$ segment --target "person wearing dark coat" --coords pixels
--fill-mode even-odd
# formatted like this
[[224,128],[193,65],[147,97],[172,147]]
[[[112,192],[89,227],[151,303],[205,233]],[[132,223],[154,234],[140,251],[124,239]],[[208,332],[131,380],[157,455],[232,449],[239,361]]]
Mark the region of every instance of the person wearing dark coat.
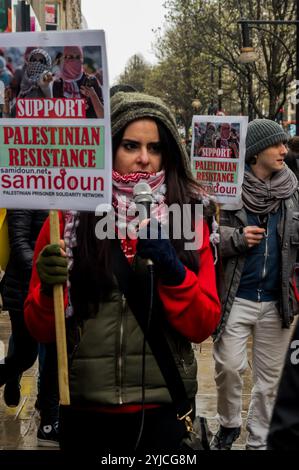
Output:
[[268,450],[277,450],[281,451],[298,450],[299,444],[299,355],[299,323],[298,321],[287,353],[284,367],[279,386],[270,426],[268,437]]
[[7,210],[10,247],[10,256],[6,270],[3,291],[3,297],[4,309],[9,311],[11,323],[14,354],[9,354],[5,361],[0,373],[0,386],[16,376],[16,373],[20,374],[32,366],[36,360],[38,348],[37,342],[31,337],[24,323],[23,310],[23,306],[28,290],[32,266],[32,258],[36,239],[43,223],[47,216],[47,211],[19,210]]
[[267,446],[267,438],[275,397],[286,352],[291,335],[291,325],[298,308],[293,287],[290,281],[298,255],[299,238],[299,195],[297,178],[284,162],[287,151],[285,144],[289,137],[276,122],[266,119],[255,119],[249,123],[247,131],[244,181],[242,187],[242,197],[239,205],[222,207],[220,215],[220,249],[224,274],[221,294],[223,307],[221,320],[214,337],[213,355],[215,360],[215,378],[217,389],[217,408],[219,428],[211,444],[211,450],[230,450],[234,442],[240,435],[242,423],[242,400],[243,376],[247,366],[247,340],[252,336],[252,372],[253,384],[246,426],[248,433],[246,444],[246,450],[265,450]]

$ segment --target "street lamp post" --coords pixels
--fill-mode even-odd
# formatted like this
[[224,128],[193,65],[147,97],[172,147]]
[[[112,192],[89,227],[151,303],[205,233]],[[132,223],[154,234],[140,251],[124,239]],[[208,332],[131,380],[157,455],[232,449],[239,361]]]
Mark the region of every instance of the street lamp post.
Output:
[[212,62],[210,62],[210,73],[211,91],[211,100],[210,105],[208,110],[208,114],[213,115],[214,113],[214,63]]
[[[252,20],[242,19],[237,22],[242,25],[242,33],[243,45],[239,59],[241,63],[248,64],[253,62],[258,58],[250,42],[249,25],[253,25],[259,30],[258,26],[264,24],[272,24],[295,25],[296,27],[296,88],[299,88],[299,0],[297,0],[297,9],[296,20]],[[297,96],[296,101],[296,135],[299,135],[299,99]],[[280,39],[280,41],[289,52],[287,46]],[[273,34],[269,30],[268,33]]]
[[223,93],[222,84],[222,64],[218,65],[218,93],[217,91],[218,97],[218,110],[219,112],[222,111],[222,97]]
[[253,92],[252,79],[252,75],[248,65],[247,68],[248,66],[248,118],[250,122],[254,117],[253,112],[252,94]]
[[[218,101],[217,105],[214,101],[215,94],[214,85],[215,87],[214,72],[216,65],[213,61],[209,62],[210,66],[210,83],[211,87],[210,98],[210,104],[208,108],[208,114],[211,115],[215,115],[217,111],[217,109],[219,105],[219,93],[217,92],[218,97]],[[218,87],[219,85],[219,74],[218,76]],[[221,65],[218,65],[218,71],[220,66]]]

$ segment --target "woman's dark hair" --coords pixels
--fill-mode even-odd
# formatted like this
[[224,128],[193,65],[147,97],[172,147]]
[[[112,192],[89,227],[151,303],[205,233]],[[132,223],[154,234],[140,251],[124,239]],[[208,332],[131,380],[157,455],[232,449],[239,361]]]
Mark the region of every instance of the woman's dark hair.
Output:
[[[111,243],[109,239],[101,240],[97,239],[95,230],[98,219],[94,213],[81,213],[79,225],[77,229],[77,247],[74,251],[74,265],[70,275],[71,285],[71,296],[75,312],[80,315],[80,312],[87,312],[87,306],[83,303],[87,301],[96,307],[99,301],[105,299],[111,290],[114,284],[112,268]],[[194,222],[195,204],[201,203],[196,196],[200,187],[188,172],[177,144],[166,127],[159,121],[154,119],[158,127],[161,149],[163,166],[165,170],[165,182],[167,187],[166,202],[168,206],[177,203],[182,209],[184,204],[191,204],[191,228],[194,233]],[[180,259],[188,268],[197,273],[199,268],[198,255],[196,251],[184,251],[185,238],[171,240]],[[124,128],[118,134],[113,137],[113,158],[123,138]],[[174,220],[170,216],[169,227],[170,239],[173,231]],[[181,234],[184,229],[181,225]],[[187,241],[191,243],[192,239]]]
[[80,215],[80,221],[77,230],[77,246],[73,250],[74,262],[72,270],[70,271],[71,293],[71,298],[75,314],[79,317],[85,318],[90,308],[96,306],[100,300],[105,300],[114,283],[112,270],[111,249],[111,243],[110,239],[100,240],[96,238],[96,224],[99,220],[93,212],[82,212]]

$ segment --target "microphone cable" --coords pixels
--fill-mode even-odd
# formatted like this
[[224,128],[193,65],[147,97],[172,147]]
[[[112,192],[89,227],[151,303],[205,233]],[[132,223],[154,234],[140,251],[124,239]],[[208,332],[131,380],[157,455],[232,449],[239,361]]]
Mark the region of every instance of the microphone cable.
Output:
[[143,432],[144,427],[145,415],[145,373],[146,365],[145,361],[146,355],[146,341],[151,321],[153,311],[154,291],[154,268],[153,264],[148,264],[147,267],[149,274],[149,282],[150,286],[148,311],[147,322],[145,329],[143,340],[142,355],[142,372],[141,383],[142,391],[141,404],[142,408],[141,413],[141,420],[140,427],[139,431],[134,450],[136,452],[140,443]]
[[[149,297],[147,321],[144,327],[143,343],[142,348],[142,359],[141,382],[142,395],[141,396],[141,420],[140,427],[135,446],[135,452],[140,444],[144,428],[145,416],[145,380],[146,358],[146,342],[153,312],[154,294],[154,271],[153,264],[149,259],[147,262],[147,267],[149,275]],[[139,211],[142,209],[143,216],[141,220],[148,218],[150,218],[151,205],[153,201],[152,190],[149,184],[144,181],[141,181],[135,185],[133,191],[133,199],[137,207],[139,206]]]

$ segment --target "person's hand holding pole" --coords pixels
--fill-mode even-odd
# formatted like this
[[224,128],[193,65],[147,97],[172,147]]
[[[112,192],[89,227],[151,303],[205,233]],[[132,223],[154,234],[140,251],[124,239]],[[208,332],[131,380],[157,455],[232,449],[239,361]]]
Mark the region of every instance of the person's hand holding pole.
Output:
[[59,220],[57,211],[52,210],[50,213],[50,240],[51,244],[46,246],[39,255],[37,261],[37,270],[40,278],[42,291],[47,295],[54,295],[56,341],[58,364],[58,373],[60,405],[69,405],[70,401],[68,375],[68,366],[67,355],[66,336],[65,319],[63,289],[63,285],[67,280],[67,260],[64,249],[64,242],[60,239]]

